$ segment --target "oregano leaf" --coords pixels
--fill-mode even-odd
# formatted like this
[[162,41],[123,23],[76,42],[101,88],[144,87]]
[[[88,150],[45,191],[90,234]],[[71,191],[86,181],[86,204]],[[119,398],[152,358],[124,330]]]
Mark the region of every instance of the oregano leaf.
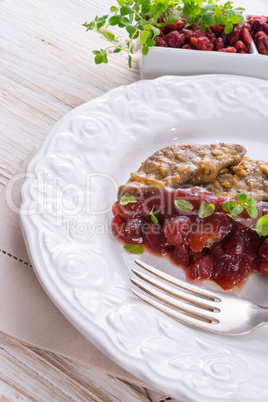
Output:
[[205,201],[204,200],[199,209],[199,213],[198,214],[199,218],[205,218],[212,215],[214,213],[215,209],[215,205],[211,203],[208,203]]
[[239,193],[235,195],[236,200],[242,204],[244,204],[247,200],[248,198],[247,193],[243,192],[241,193]]
[[225,211],[231,213],[234,208],[238,206],[239,205],[235,202],[236,201],[230,200],[223,203],[222,208]]
[[257,221],[256,228],[256,232],[261,236],[268,236],[268,214],[267,214],[263,216]]
[[141,246],[133,244],[126,244],[124,247],[124,249],[130,252],[137,254],[142,254],[144,250],[143,249]]
[[135,197],[132,195],[126,194],[122,196],[120,200],[120,204],[122,205],[126,205],[130,203],[136,203],[137,201]]
[[243,211],[244,207],[240,205],[236,206],[235,209],[234,207],[232,211],[232,215],[236,216],[240,215]]
[[258,217],[258,212],[256,208],[256,207],[249,205],[251,206],[247,206],[246,209],[247,212],[250,217],[254,218],[254,219]]
[[194,207],[193,206],[191,203],[185,200],[175,200],[174,203],[177,208],[182,211],[188,213],[192,211]]

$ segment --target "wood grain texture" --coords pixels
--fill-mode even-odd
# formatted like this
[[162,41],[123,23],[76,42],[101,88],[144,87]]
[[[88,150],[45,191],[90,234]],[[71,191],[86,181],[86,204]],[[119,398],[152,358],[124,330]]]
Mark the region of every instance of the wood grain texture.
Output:
[[[88,33],[82,25],[86,20],[90,21],[96,14],[103,15],[113,2],[109,0],[98,2],[82,0],[0,0],[0,148],[0,189],[3,188],[33,147],[39,145],[56,122],[76,106],[93,99],[118,86],[131,83],[139,79],[138,63],[134,60],[133,70],[129,70],[125,55],[112,56],[108,65],[95,66],[91,50],[106,47],[106,41],[95,32]],[[146,390],[111,377],[94,369],[87,368],[59,356],[36,349],[31,348],[0,333],[0,402],[21,401],[124,401],[133,402],[150,400]]]
[[11,398],[17,393],[23,400],[36,401],[36,402],[53,400],[60,401],[115,401],[126,400],[130,402],[142,401],[146,401],[150,400],[145,389],[137,386],[133,386],[110,376],[93,368],[86,367],[51,353],[34,348],[27,347],[19,342],[3,335],[0,340],[4,340],[4,345],[0,349],[0,370],[1,376],[0,389],[3,396]]
[[136,402],[141,401],[148,402],[150,399],[145,389],[125,382],[110,376],[93,368],[85,367],[75,362],[65,359],[60,356],[34,348],[30,348],[11,338],[1,335],[0,342],[0,401],[10,400],[29,401],[94,401],[98,402],[105,401],[123,401]]
[[112,0],[105,0],[101,2],[89,2],[85,0],[45,0],[1,0],[0,5],[0,21],[1,25],[0,48],[1,53],[0,70],[0,182],[2,186],[6,184],[21,162],[33,147],[40,144],[55,123],[73,108],[85,102],[93,99],[118,86],[131,83],[139,79],[138,62],[134,60],[133,70],[129,70],[125,54],[112,55],[109,64],[96,66],[93,60],[92,50],[106,47],[107,43],[98,33],[86,31],[82,25],[86,20],[90,21],[97,14],[102,16],[112,4]]

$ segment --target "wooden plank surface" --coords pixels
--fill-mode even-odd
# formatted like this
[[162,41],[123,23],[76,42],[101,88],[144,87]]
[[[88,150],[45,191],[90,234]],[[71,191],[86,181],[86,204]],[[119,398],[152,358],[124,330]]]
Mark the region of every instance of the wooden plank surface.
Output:
[[1,375],[0,384],[0,397],[11,398],[19,397],[19,401],[73,401],[127,401],[131,402],[142,401],[149,401],[150,399],[145,389],[140,387],[135,386],[109,376],[95,369],[86,367],[51,353],[34,348],[27,347],[16,341],[5,336],[1,336],[0,361],[0,371]]
[[[95,98],[115,87],[133,82],[139,79],[138,63],[134,61],[133,70],[129,70],[125,55],[116,55],[107,65],[95,66],[91,50],[106,46],[105,40],[96,33],[87,33],[82,24],[94,18],[96,14],[103,15],[113,2],[109,0],[98,2],[82,0],[1,0],[0,5],[0,183],[0,190],[4,187],[33,147],[39,145],[56,122],[76,106]],[[94,369],[90,369],[51,353],[27,347],[20,342],[0,333],[0,401],[129,401],[151,401],[146,390],[113,378]]]
[[0,69],[0,100],[1,104],[0,121],[0,182],[3,187],[33,146],[39,145],[55,123],[59,119],[73,108],[85,102],[95,98],[115,87],[133,82],[139,79],[138,63],[134,61],[133,69],[129,70],[125,54],[112,55],[111,60],[108,65],[95,66],[91,50],[107,46],[106,42],[98,33],[92,32],[88,33],[82,25],[86,20],[90,21],[96,14],[101,15],[105,13],[112,2],[108,0],[97,2],[81,0],[45,0],[5,0],[0,3],[0,20],[1,24],[0,45],[1,56]]

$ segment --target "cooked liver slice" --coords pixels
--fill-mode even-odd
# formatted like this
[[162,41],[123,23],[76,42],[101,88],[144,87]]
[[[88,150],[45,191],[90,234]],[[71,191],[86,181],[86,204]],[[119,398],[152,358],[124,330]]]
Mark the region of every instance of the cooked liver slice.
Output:
[[205,185],[206,188],[217,195],[230,196],[243,191],[247,193],[251,197],[257,200],[268,201],[268,162],[252,160],[245,157],[238,166],[233,167],[227,172],[223,172],[222,174],[218,174],[217,178],[212,182]]
[[136,195],[142,192],[157,190],[164,187],[177,188],[186,185],[192,186],[204,184],[215,181],[219,172],[226,168],[230,168],[239,164],[246,152],[246,149],[240,145],[223,143],[207,145],[191,144],[178,143],[164,148],[156,152],[146,160],[136,172],[131,174],[130,179],[123,185],[119,187],[118,195],[119,199],[125,193]]

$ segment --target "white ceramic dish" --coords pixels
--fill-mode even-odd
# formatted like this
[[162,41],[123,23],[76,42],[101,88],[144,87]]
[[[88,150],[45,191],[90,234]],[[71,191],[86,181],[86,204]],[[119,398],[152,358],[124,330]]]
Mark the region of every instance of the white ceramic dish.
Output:
[[140,69],[141,79],[153,79],[165,75],[180,75],[184,76],[202,74],[235,74],[268,80],[268,57],[259,53],[254,42],[252,42],[249,54],[239,54],[205,51],[178,49],[171,48],[153,47],[146,56],[142,55]]
[[[268,325],[249,334],[241,337],[223,337],[191,329],[175,321],[137,299],[128,289],[130,272],[135,255],[126,252],[110,233],[111,207],[116,197],[116,187],[125,181],[147,156],[164,146],[178,141],[204,143],[224,141],[236,142],[246,146],[250,157],[267,159],[268,83],[260,80],[224,75],[189,77],[163,77],[156,80],[144,81],[118,88],[95,100],[80,106],[62,119],[52,130],[28,166],[26,179],[22,189],[21,216],[22,229],[35,272],[48,295],[67,318],[83,335],[117,363],[145,381],[183,401],[213,402],[218,401],[268,401],[267,377],[268,367]],[[257,275],[252,275],[243,290],[243,296],[268,307],[268,280]],[[184,271],[172,265],[168,260],[145,253],[139,258],[183,279]]]

